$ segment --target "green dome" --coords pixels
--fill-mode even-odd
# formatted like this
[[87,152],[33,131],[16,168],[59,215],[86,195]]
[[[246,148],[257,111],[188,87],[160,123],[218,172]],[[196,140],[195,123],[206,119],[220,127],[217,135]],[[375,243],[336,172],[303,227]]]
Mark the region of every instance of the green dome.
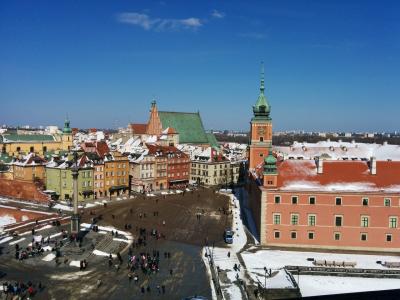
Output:
[[268,155],[264,160],[264,174],[277,174],[277,167],[276,162],[277,164],[277,159],[273,156],[272,151],[273,150],[269,150],[269,154]]
[[270,149],[269,154],[265,159],[265,161],[264,159],[265,164],[269,164],[273,165],[276,164],[277,160],[275,157],[276,156],[273,156],[272,152]]
[[69,119],[66,119],[64,124],[63,133],[66,134],[70,134],[72,133],[72,129],[70,127],[70,123]]

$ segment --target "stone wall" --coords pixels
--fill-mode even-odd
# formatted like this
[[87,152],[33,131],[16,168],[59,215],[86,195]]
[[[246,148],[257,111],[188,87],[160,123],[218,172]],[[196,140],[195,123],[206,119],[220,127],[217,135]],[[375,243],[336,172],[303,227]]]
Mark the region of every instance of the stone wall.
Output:
[[46,203],[50,201],[50,197],[42,192],[39,188],[35,183],[16,180],[12,180],[0,178],[0,196],[15,198],[23,200],[33,201],[38,202],[42,202]]

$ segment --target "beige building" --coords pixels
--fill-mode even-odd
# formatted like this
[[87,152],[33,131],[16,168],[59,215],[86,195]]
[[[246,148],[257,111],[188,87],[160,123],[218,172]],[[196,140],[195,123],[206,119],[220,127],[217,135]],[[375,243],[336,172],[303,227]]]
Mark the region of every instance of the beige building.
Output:
[[211,186],[216,185],[224,185],[235,184],[238,182],[240,170],[240,161],[230,161],[220,153],[215,148],[209,147],[199,154],[194,156],[191,161],[190,176],[190,182],[205,185]]
[[130,162],[131,187],[132,190],[138,192],[155,190],[156,166],[156,161],[155,157],[151,155],[147,155],[143,156],[142,155],[136,159],[132,159]]

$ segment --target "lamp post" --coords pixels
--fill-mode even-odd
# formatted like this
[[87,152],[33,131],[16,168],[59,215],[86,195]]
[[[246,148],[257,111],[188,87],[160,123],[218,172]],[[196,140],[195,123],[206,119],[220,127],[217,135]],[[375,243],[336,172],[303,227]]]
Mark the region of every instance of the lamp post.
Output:
[[78,161],[77,153],[75,150],[74,154],[74,158],[73,160],[74,162],[72,167],[73,189],[73,214],[71,218],[71,234],[76,237],[78,235],[80,227],[80,216],[78,213],[78,178],[79,174]]
[[266,290],[266,283],[267,271],[268,271],[266,267],[264,267],[265,277],[264,287]]

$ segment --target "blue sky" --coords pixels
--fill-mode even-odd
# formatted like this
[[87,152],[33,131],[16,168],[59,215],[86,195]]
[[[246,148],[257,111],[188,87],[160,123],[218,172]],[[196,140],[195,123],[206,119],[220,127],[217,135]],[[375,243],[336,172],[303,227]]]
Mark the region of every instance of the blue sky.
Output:
[[151,101],[155,96],[160,110],[181,111],[200,111],[206,128],[248,129],[254,103],[258,97],[260,61],[265,61],[266,93],[272,107],[274,130],[302,129],[307,130],[380,131],[399,130],[400,90],[400,1],[154,1],[0,1],[0,123],[19,125],[29,124],[36,125],[61,124],[68,113],[73,127],[109,127],[126,126],[128,122],[143,122],[147,120]]

